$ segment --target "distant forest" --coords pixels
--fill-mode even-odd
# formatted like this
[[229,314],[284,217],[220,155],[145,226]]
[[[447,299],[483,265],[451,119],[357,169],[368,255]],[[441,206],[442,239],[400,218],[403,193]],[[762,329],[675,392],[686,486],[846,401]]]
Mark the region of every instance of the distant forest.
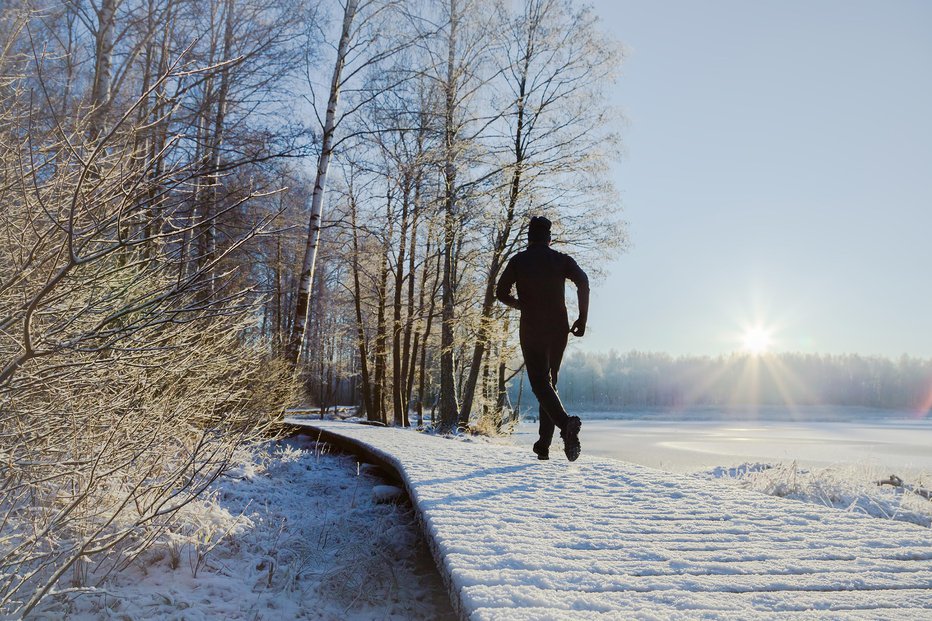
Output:
[[[895,359],[871,356],[786,353],[757,356],[742,354],[714,357],[675,357],[661,353],[628,352],[590,353],[576,351],[564,358],[558,384],[560,396],[568,406],[602,410],[644,407],[730,406],[747,405],[835,405],[927,411],[932,405],[932,360],[905,356]],[[529,406],[537,407],[526,380],[514,381],[511,390],[512,403],[526,411]]]

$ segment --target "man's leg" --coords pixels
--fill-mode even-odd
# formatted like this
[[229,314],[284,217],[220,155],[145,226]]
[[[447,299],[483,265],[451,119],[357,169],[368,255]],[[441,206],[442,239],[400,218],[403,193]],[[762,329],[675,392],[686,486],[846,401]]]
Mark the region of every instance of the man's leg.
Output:
[[551,417],[547,414],[542,405],[539,408],[539,440],[536,444],[546,452],[552,441],[555,429],[555,425]]
[[552,386],[556,389],[558,380],[558,376],[565,349],[567,345],[568,335],[555,335],[554,339],[551,343],[549,354],[549,362],[551,382]]
[[[561,436],[564,440],[564,451],[569,461],[575,461],[579,456],[581,449],[578,435],[581,428],[581,422],[578,416],[568,416],[565,425],[561,427]],[[549,363],[551,385],[556,389],[559,371],[568,338],[568,334],[554,335],[550,345],[548,359]]]
[[[551,382],[551,356],[552,344],[548,338],[522,338],[521,344],[528,376],[532,390],[538,400],[542,412],[540,427],[542,439],[547,440],[546,434],[548,430],[552,439],[553,426],[558,427],[562,430],[565,426],[568,418],[567,414]],[[545,417],[550,422],[544,423]]]
[[539,407],[539,438],[534,444],[532,448],[533,452],[537,455],[539,460],[549,460],[549,450],[554,433],[555,426],[550,416],[545,411],[543,407]]
[[555,426],[555,418],[548,409],[543,396],[548,388],[552,391],[550,384],[549,371],[550,366],[547,343],[538,338],[522,338],[521,343],[528,375],[532,390],[538,397],[539,405],[539,438],[532,448],[540,460],[549,460],[549,448],[552,442]]
[[[547,361],[549,372],[550,382],[558,396],[557,384],[559,371],[567,341],[566,336],[561,339],[557,334],[553,341],[550,342],[547,352]],[[555,425],[553,419],[544,412],[542,405],[539,409],[539,433],[540,439],[537,444],[545,450],[547,450],[551,444],[555,429]]]

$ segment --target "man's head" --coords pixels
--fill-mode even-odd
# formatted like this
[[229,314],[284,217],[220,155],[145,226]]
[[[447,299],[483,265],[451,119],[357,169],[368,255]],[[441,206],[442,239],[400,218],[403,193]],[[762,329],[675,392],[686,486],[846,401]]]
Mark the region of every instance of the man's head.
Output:
[[528,230],[528,239],[529,243],[549,243],[551,240],[551,221],[545,217],[541,216],[536,216],[531,218]]

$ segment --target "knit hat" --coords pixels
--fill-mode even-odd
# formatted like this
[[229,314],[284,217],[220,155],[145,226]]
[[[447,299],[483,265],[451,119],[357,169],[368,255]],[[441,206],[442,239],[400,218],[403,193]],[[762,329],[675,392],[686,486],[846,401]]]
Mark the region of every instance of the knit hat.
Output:
[[545,217],[541,216],[536,216],[531,218],[528,230],[528,239],[529,243],[548,242],[551,240],[551,221]]

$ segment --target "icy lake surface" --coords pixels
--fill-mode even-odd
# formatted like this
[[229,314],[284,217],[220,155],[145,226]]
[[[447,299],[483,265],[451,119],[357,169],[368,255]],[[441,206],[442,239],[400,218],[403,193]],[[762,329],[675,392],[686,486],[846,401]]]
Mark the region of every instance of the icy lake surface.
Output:
[[[871,465],[898,471],[932,472],[932,419],[911,412],[870,410],[855,408],[815,408],[801,409],[772,408],[753,411],[719,411],[708,409],[687,411],[575,412],[584,420],[581,438],[584,454],[604,456],[676,472],[698,471],[750,462],[790,462],[796,460],[800,466],[818,467],[842,464]],[[516,444],[529,446],[537,439],[537,422],[523,422],[514,437]],[[561,440],[557,436],[550,451],[558,453],[562,450]]]

